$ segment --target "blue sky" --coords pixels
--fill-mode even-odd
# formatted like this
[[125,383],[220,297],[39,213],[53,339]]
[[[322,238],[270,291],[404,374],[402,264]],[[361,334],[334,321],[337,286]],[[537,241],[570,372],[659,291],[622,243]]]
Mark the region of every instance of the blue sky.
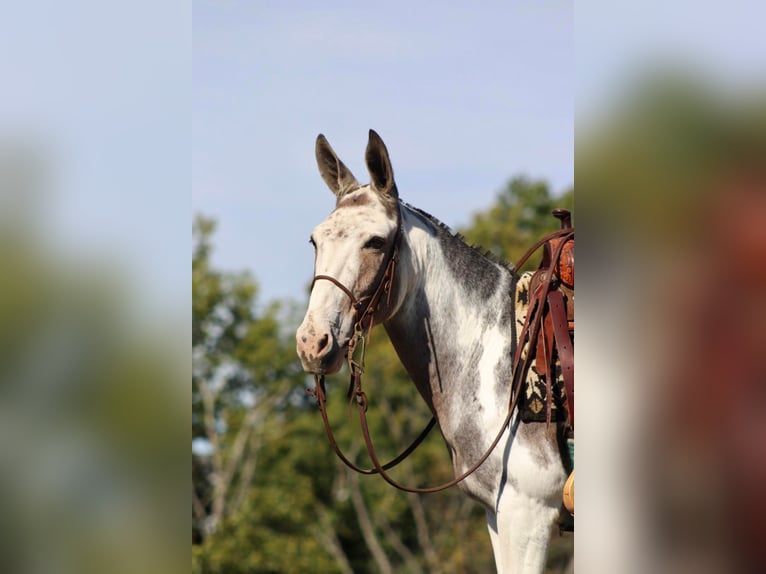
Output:
[[256,2],[247,0],[98,3],[94,0],[73,0],[64,4],[50,0],[37,3],[13,3],[0,23],[0,77],[4,82],[0,107],[0,143],[38,146],[52,184],[36,201],[38,224],[56,249],[126,266],[127,282],[155,298],[158,307],[189,305],[189,211],[208,214],[219,219],[215,263],[229,270],[252,269],[262,286],[261,302],[276,297],[304,298],[313,258],[306,242],[311,228],[330,211],[333,199],[317,174],[313,153],[315,136],[322,131],[361,181],[367,179],[362,156],[369,128],[377,129],[389,146],[402,197],[456,227],[468,223],[473,212],[487,208],[506,179],[517,174],[546,178],[557,193],[573,183],[574,101],[579,121],[589,109],[599,113],[617,85],[649,58],[693,61],[723,84],[754,84],[766,68],[766,55],[760,27],[766,16],[766,4],[735,0],[718,6],[689,0],[621,6],[602,0],[573,3],[541,0],[468,3],[389,2],[365,6],[358,2]]
[[133,296],[151,318],[171,309],[187,318],[190,301],[189,214],[191,115],[191,10],[183,0],[114,2],[44,0],[40,2],[9,2],[0,21],[0,152],[14,148],[31,149],[44,168],[43,187],[35,197],[18,197],[0,204],[0,214],[19,220],[14,210],[25,213],[29,233],[51,250],[50,258],[66,269],[79,267],[65,261],[89,261],[114,278],[114,284]]
[[701,2],[694,0],[678,0],[671,2],[653,0],[637,3],[615,2],[608,0],[585,0],[575,3],[575,46],[576,60],[575,103],[578,124],[601,117],[605,108],[621,97],[621,92],[631,88],[631,80],[645,71],[668,65],[674,66],[681,72],[693,73],[726,90],[763,88],[766,69],[766,45],[763,38],[763,23],[766,19],[766,3],[749,0],[730,0],[726,2]]
[[193,6],[193,150],[192,205],[194,212],[216,217],[219,224],[214,261],[228,270],[250,269],[262,287],[261,301],[289,296],[302,302],[312,271],[313,253],[307,242],[311,229],[330,212],[335,201],[316,171],[313,142],[321,131],[361,182],[368,180],[363,161],[368,129],[376,129],[389,148],[402,199],[429,211],[452,227],[468,224],[471,214],[488,207],[503,184],[515,174],[547,179],[556,193],[573,184],[574,73],[572,2],[490,2],[478,7],[464,3],[389,2],[364,5],[357,2],[288,2],[284,3],[196,1]]

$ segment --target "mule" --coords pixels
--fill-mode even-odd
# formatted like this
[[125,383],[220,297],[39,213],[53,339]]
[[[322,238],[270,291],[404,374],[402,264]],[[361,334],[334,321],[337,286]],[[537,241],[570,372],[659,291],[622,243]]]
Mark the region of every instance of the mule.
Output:
[[[522,319],[517,304],[520,276],[510,267],[496,261],[472,247],[427,213],[400,201],[388,152],[381,138],[371,129],[365,157],[371,183],[361,186],[320,133],[316,142],[316,158],[321,176],[336,198],[335,210],[314,229],[310,239],[315,249],[315,275],[334,279],[313,284],[306,315],[296,334],[297,350],[305,372],[327,375],[339,371],[354,333],[354,300],[362,300],[374,291],[396,241],[398,260],[390,293],[375,313],[375,324],[383,324],[400,359],[419,392],[438,421],[456,476],[466,471],[484,454],[503,424],[508,410],[512,364]],[[458,487],[484,506],[498,573],[543,573],[548,544],[561,507],[561,494],[566,475],[555,432],[547,432],[545,423],[524,423],[515,412],[509,426],[487,460]]]

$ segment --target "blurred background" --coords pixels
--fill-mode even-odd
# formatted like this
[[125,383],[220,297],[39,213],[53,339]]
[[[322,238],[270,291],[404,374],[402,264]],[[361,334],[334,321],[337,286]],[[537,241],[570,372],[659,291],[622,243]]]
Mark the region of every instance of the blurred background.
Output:
[[618,6],[605,2],[576,3],[577,109],[576,165],[579,281],[577,353],[578,407],[578,504],[576,570],[583,572],[741,573],[764,571],[766,429],[766,379],[762,361],[766,354],[766,303],[764,218],[766,149],[766,49],[757,39],[757,21],[764,16],[763,6],[753,2],[699,3],[681,2]]
[[77,0],[68,3],[40,2],[4,5],[0,21],[0,314],[0,498],[4,510],[0,522],[0,572],[37,573],[169,572],[188,568],[188,495],[181,486],[188,480],[188,411],[190,271],[188,267],[191,10],[181,2],[157,4],[145,1],[105,4]]
[[[167,572],[188,570],[190,527],[194,572],[487,572],[493,567],[488,538],[479,506],[455,493],[422,497],[397,494],[380,483],[341,472],[325,443],[317,414],[302,395],[306,381],[294,358],[292,333],[304,308],[311,271],[310,229],[331,210],[332,199],[314,170],[313,140],[322,131],[361,180],[366,129],[376,128],[389,146],[402,197],[508,259],[547,229],[549,207],[572,202],[576,159],[578,251],[578,512],[574,569],[583,572],[758,572],[764,569],[766,453],[764,166],[766,123],[762,5],[736,0],[725,5],[650,2],[628,8],[600,1],[428,6],[291,3],[275,8],[236,2],[14,3],[0,17],[0,382],[1,572]],[[374,432],[392,452],[427,421],[381,331],[371,351]],[[438,437],[431,437],[401,474],[407,481],[429,483],[448,477],[447,454]],[[548,571],[566,570],[575,536],[554,536]],[[192,513],[188,508],[189,422],[192,428]],[[189,293],[188,226],[192,218],[192,289]],[[335,420],[346,418],[342,399],[331,401]],[[353,451],[356,441],[350,424],[340,436]],[[381,428],[384,413],[400,423]]]

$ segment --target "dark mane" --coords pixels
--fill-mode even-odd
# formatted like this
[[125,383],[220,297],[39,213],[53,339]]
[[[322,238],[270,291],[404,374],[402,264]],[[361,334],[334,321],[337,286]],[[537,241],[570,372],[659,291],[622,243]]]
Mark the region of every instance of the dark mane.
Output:
[[405,207],[421,217],[438,230],[459,241],[467,247],[471,249],[493,262],[505,268],[509,271],[514,274],[516,270],[514,265],[496,254],[480,246],[468,243],[463,235],[458,232],[454,232],[450,227],[429,213],[406,202],[400,200],[401,204]]

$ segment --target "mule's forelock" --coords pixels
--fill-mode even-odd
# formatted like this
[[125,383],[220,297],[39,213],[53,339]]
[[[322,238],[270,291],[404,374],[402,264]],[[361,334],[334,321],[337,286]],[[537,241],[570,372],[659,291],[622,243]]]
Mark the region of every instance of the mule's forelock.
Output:
[[316,141],[315,150],[316,158],[320,174],[325,182],[338,199],[353,190],[358,188],[359,184],[352,173],[338,157],[323,134],[319,134]]
[[371,178],[371,187],[381,198],[394,200],[398,199],[398,193],[394,179],[393,171],[387,149],[384,143],[380,137],[375,131],[371,129],[365,155],[366,164]]

